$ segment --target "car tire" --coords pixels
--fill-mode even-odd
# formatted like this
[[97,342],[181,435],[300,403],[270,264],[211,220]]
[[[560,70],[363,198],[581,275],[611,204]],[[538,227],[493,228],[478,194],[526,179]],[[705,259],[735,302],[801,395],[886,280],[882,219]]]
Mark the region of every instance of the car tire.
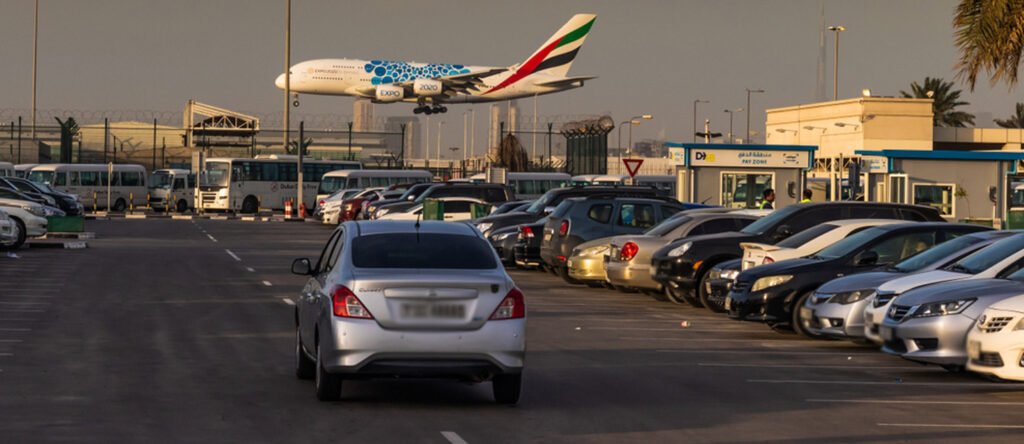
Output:
[[323,364],[320,359],[322,355],[318,347],[315,364],[316,368],[315,377],[315,393],[318,400],[327,402],[340,400],[342,385],[342,379],[340,375],[332,374],[328,372],[324,369]]
[[17,218],[11,217],[11,219],[14,223],[14,230],[16,230],[15,242],[4,249],[10,249],[12,250],[20,248],[25,242],[26,238],[27,238],[25,225],[21,220]]
[[966,372],[966,368],[964,365],[952,364],[941,365],[941,367],[948,372],[953,373],[962,373]]
[[664,291],[667,300],[670,302],[681,305],[684,305],[688,303],[684,293],[686,293],[686,290],[665,286]]
[[181,213],[188,211],[188,205],[186,201],[184,200],[179,200],[176,204],[176,212]]
[[244,199],[241,209],[241,212],[247,214],[254,214],[258,212],[259,206],[258,200],[253,196],[249,196]]
[[497,375],[492,380],[493,395],[497,403],[511,405],[517,404],[519,400],[522,386],[522,374],[511,374],[507,375]]
[[295,370],[297,379],[308,380],[316,378],[317,362],[310,359],[303,350],[303,345],[301,339],[300,329],[296,325],[295,334]]
[[798,298],[795,305],[793,306],[791,316],[791,327],[799,335],[815,339],[824,339],[824,336],[810,331],[804,322],[809,322],[809,320],[804,320],[800,314],[800,308],[804,306],[804,305],[811,295],[811,292],[807,292]]
[[579,285],[583,284],[583,282],[574,278],[570,275],[567,267],[560,267],[556,269],[557,274],[567,283],[573,285]]
[[595,288],[604,288],[604,285],[605,286],[603,282],[595,281],[589,281],[585,282],[586,287]]
[[660,302],[664,302],[668,301],[664,291],[660,291],[651,289],[645,289],[641,291],[646,295],[650,296],[655,300]]
[[118,198],[113,205],[114,206],[110,209],[114,212],[122,212],[126,209],[127,205],[125,201],[123,199],[119,198]]

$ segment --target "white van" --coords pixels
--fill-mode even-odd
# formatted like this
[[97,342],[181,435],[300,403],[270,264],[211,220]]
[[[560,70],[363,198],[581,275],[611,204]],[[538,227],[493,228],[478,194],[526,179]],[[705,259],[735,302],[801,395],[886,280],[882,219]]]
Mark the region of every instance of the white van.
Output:
[[349,170],[333,171],[324,175],[319,184],[317,195],[317,203],[339,190],[346,189],[363,189],[373,187],[387,187],[398,184],[407,184],[431,182],[433,176],[429,171],[421,170],[375,169],[364,169],[362,170]]
[[18,164],[14,166],[15,173],[14,175],[19,178],[26,178],[31,169],[39,165],[40,164]]
[[184,212],[194,208],[194,201],[196,182],[196,175],[185,169],[159,169],[153,171],[148,182],[148,197],[150,207],[156,210],[171,210],[179,212]]
[[121,211],[146,202],[146,169],[140,165],[125,164],[43,164],[32,168],[27,177],[30,181],[47,184],[57,190],[77,195],[85,208],[90,208]]
[[15,168],[13,164],[9,162],[0,162],[0,177],[7,176],[15,176]]
[[[520,199],[529,200],[538,198],[549,190],[569,185],[573,178],[568,173],[550,172],[513,172],[507,174],[506,179],[507,185],[514,190],[516,197]],[[474,183],[486,183],[486,173],[479,173],[470,177],[469,180]]]

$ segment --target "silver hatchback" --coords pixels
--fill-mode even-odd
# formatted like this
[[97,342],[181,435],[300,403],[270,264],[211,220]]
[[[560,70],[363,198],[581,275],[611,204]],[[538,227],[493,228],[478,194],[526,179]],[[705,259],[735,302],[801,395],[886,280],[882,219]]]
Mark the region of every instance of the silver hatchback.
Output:
[[385,377],[448,378],[477,382],[491,380],[495,400],[510,404],[518,402],[525,356],[526,305],[523,295],[505,271],[493,249],[476,229],[466,224],[430,221],[349,221],[336,228],[315,264],[308,259],[297,259],[292,265],[292,273],[310,276],[296,303],[295,368],[299,379],[314,379],[318,400],[339,399],[344,379]]

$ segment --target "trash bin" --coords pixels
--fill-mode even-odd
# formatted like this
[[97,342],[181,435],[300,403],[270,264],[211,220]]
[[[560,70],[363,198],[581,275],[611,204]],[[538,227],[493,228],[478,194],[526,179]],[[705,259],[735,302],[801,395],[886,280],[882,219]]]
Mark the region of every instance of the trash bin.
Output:
[[476,219],[484,217],[490,214],[492,206],[487,204],[480,204],[474,203],[470,205],[471,219]]
[[444,220],[444,207],[443,202],[435,199],[426,199],[423,204],[422,215],[422,220]]

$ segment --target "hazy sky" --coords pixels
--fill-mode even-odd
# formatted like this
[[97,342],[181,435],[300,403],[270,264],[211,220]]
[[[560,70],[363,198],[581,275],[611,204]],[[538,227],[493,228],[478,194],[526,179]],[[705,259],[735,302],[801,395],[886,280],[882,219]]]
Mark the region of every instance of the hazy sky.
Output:
[[[878,95],[895,95],[912,81],[934,76],[952,79],[955,60],[951,23],[956,0],[761,0],[588,1],[544,0],[489,1],[473,0],[365,1],[293,0],[292,61],[328,57],[372,58],[503,66],[522,61],[577,11],[596,13],[599,17],[569,74],[600,76],[581,89],[539,98],[540,115],[610,113],[618,120],[649,112],[656,118],[635,129],[634,139],[662,136],[675,140],[690,140],[693,99],[700,97],[713,101],[700,107],[699,118],[710,117],[716,130],[727,131],[728,117],[722,110],[745,106],[745,88],[763,88],[768,92],[754,97],[752,128],[763,128],[764,109],[815,101],[819,30],[819,4],[824,3],[827,24],[843,24],[848,30],[841,35],[840,97],[852,97],[868,86]],[[131,109],[179,112],[188,98],[238,110],[270,114],[282,109],[282,93],[272,83],[283,70],[284,0],[41,0],[38,109],[119,110]],[[0,0],[0,109],[30,108],[33,0]],[[974,93],[965,93],[969,111],[1008,116],[1016,101],[1024,101],[1020,88],[1008,92],[1005,86],[990,88],[985,80]],[[304,96],[300,110],[304,113],[351,114],[351,98]],[[444,118],[448,121],[446,138],[461,139],[461,105],[454,105]],[[412,104],[378,105],[377,115],[411,115]],[[827,92],[832,95],[832,33],[827,38]],[[486,105],[477,105],[479,131],[483,131]],[[519,103],[525,112],[532,111],[532,98]],[[737,114],[737,134],[745,121]]]

